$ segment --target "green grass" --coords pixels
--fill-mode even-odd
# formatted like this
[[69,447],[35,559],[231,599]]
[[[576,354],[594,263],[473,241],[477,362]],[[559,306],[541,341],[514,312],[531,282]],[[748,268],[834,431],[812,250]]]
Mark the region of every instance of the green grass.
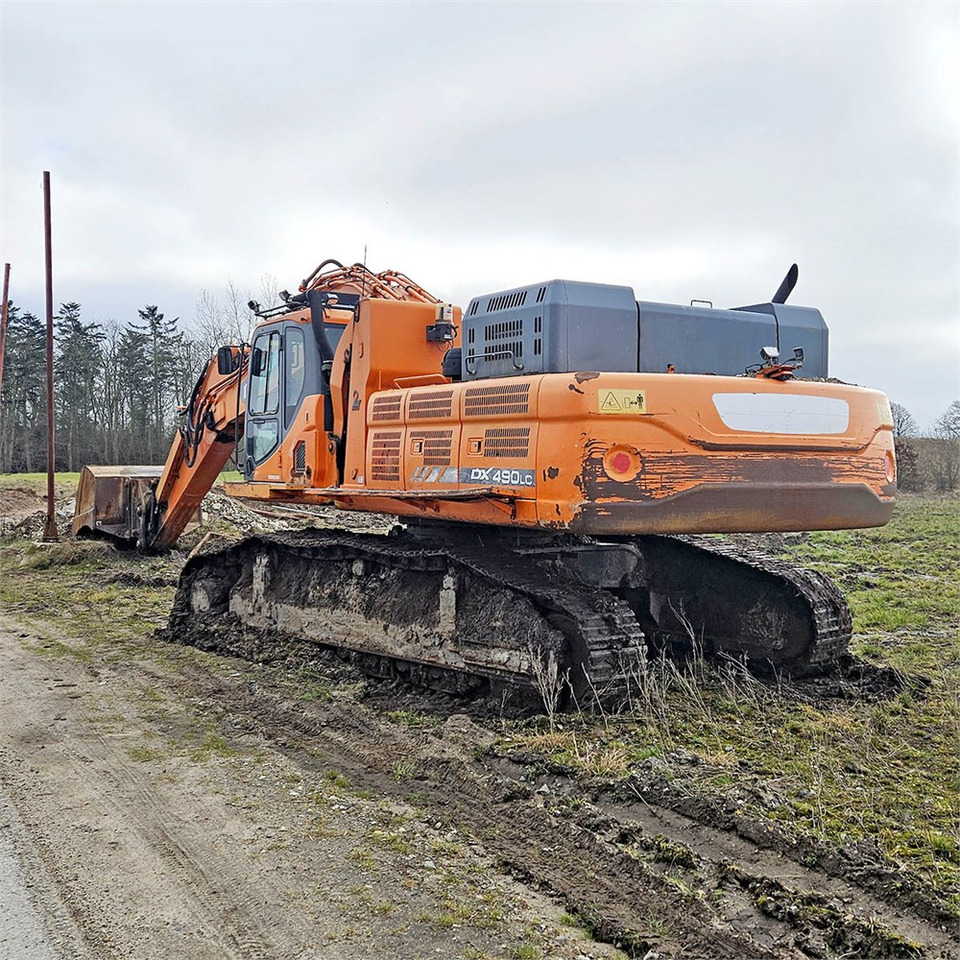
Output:
[[812,533],[792,551],[798,560],[833,577],[844,592],[853,611],[856,644],[884,649],[886,662],[901,669],[934,669],[941,664],[956,667],[960,658],[960,499],[948,497],[901,496],[893,519],[886,527],[860,531]]
[[393,723],[413,729],[435,728],[442,724],[442,720],[438,717],[423,714],[408,710],[398,709],[386,713],[387,718]]
[[244,755],[245,751],[229,741],[219,733],[208,730],[203,736],[199,743],[194,746],[189,755],[192,762],[201,763],[214,758],[231,758]]
[[[47,476],[45,472],[34,472],[30,473],[0,474],[0,489],[11,488],[28,489],[43,495],[46,491]],[[58,471],[54,475],[55,491],[57,496],[72,496],[76,489],[79,482],[80,472]],[[243,479],[241,474],[237,471],[224,471],[219,478],[219,482],[239,482]]]
[[[18,473],[8,474],[0,473],[0,488],[20,487],[32,489],[42,493],[46,491],[47,474],[43,472],[35,472],[33,473]],[[61,472],[54,473],[55,486],[76,486],[79,481],[80,472]]]
[[[139,577],[155,571],[164,571],[171,561],[161,558],[145,558],[117,552],[101,544],[89,545],[98,549],[76,549],[77,545],[65,543],[51,547],[36,548],[20,545],[0,546],[0,608],[18,614],[38,618],[69,631],[72,637],[93,645],[129,641],[143,641],[151,638],[155,629],[165,624],[175,591],[174,586],[154,586],[139,582]],[[111,578],[131,575],[128,582]]]
[[705,763],[683,771],[705,791],[724,796],[735,790],[745,807],[795,833],[805,833],[839,844],[871,837],[891,860],[924,878],[942,898],[960,906],[960,847],[957,836],[960,726],[960,500],[943,497],[903,497],[890,524],[878,530],[810,533],[788,549],[794,560],[833,576],[847,596],[854,616],[853,652],[931,681],[926,691],[902,693],[890,699],[805,703],[735,672],[725,674],[701,665],[682,670],[669,663],[653,667],[648,699],[632,713],[599,721],[584,717],[566,720],[562,732],[549,733],[526,723],[509,726],[502,748],[531,749],[584,775],[610,779],[656,762],[668,780],[677,771],[660,759],[677,750],[695,754]]

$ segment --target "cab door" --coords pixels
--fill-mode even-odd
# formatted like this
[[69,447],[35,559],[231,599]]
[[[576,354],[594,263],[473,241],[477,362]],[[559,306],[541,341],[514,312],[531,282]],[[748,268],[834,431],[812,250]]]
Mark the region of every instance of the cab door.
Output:
[[247,481],[251,480],[257,466],[265,461],[278,447],[281,439],[281,365],[282,343],[280,327],[265,329],[255,337],[251,353],[248,398],[246,410],[244,471]]

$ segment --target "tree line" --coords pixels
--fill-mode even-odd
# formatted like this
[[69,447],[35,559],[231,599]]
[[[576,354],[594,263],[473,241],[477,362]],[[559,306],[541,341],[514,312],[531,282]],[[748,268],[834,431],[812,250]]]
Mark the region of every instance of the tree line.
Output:
[[[156,305],[146,305],[128,322],[85,320],[80,303],[63,303],[55,318],[55,469],[77,471],[86,463],[123,464],[163,464],[178,423],[178,408],[187,402],[196,379],[220,344],[241,342],[249,336],[250,315],[239,292],[230,283],[225,300],[201,292],[192,330],[182,328],[179,318],[167,319]],[[11,301],[9,306],[2,392],[0,396],[0,473],[35,472],[46,468],[46,322]]]
[[912,492],[932,491],[942,493],[956,491],[960,486],[960,400],[954,400],[928,431],[921,431],[912,415],[903,405],[891,403],[898,471],[898,488]]
[[[188,401],[194,382],[218,346],[249,339],[251,317],[245,303],[249,300],[230,282],[222,299],[202,290],[191,330],[184,330],[178,318],[168,320],[156,305],[146,305],[128,322],[83,320],[80,303],[63,303],[55,319],[55,387],[56,469],[77,471],[86,463],[125,464],[163,464],[178,422],[178,408]],[[45,324],[32,313],[10,303],[3,387],[0,396],[0,473],[33,472],[46,468]],[[891,404],[901,490],[947,492],[960,489],[960,400],[955,400],[929,430],[923,432],[903,405]],[[263,277],[259,297],[266,304],[276,301],[276,280]]]

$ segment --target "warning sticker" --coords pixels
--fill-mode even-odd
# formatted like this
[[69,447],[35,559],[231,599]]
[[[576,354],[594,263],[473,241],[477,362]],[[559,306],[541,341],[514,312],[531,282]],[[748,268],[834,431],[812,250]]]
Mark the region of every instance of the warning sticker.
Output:
[[615,389],[609,389],[601,388],[598,394],[599,404],[599,412],[603,414],[642,414],[646,412],[645,391],[641,390]]

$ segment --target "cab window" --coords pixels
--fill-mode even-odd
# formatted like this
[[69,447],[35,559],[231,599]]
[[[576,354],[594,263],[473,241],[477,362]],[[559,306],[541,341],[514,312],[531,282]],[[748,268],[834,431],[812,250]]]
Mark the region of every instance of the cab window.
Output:
[[254,346],[251,366],[249,412],[254,415],[271,415],[278,413],[280,389],[279,379],[280,337],[278,331],[257,336]]
[[285,332],[284,355],[284,428],[288,428],[296,415],[303,394],[305,379],[305,343],[303,331],[295,327],[288,327]]

